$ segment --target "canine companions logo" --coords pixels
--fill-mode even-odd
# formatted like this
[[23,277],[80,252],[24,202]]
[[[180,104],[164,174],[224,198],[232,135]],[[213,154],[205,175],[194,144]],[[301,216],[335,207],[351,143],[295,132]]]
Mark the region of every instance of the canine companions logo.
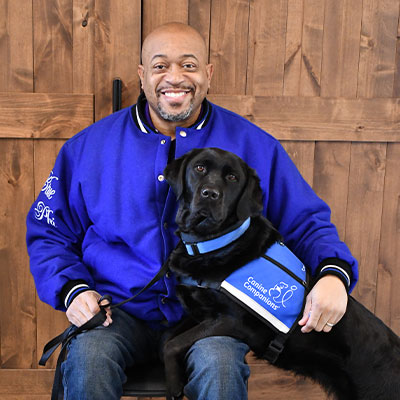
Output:
[[295,285],[291,285],[289,289],[289,285],[282,281],[278,284],[277,284],[272,288],[270,288],[268,293],[273,299],[276,303],[278,303],[282,304],[282,306],[286,308],[285,304],[293,295],[295,290],[297,290],[297,286]]
[[53,171],[51,171],[50,175],[47,179],[42,189],[41,190],[46,196],[49,200],[52,199],[53,195],[57,192],[52,188],[52,181],[54,180],[58,181],[59,179],[58,177],[53,175]]

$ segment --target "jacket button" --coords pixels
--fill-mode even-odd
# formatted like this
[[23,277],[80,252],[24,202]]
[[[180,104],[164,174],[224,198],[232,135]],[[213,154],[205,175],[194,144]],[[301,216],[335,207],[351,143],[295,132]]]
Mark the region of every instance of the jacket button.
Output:
[[179,133],[181,137],[186,137],[187,135],[188,134],[184,131],[180,131],[180,133]]
[[161,139],[161,143],[163,146],[166,142],[166,141],[164,138],[162,141]]
[[161,182],[165,180],[163,179],[165,179],[163,175],[158,175],[158,179],[157,177],[158,181],[160,181]]
[[162,297],[164,298],[161,298],[161,303],[164,304],[167,302],[167,298],[166,297]]

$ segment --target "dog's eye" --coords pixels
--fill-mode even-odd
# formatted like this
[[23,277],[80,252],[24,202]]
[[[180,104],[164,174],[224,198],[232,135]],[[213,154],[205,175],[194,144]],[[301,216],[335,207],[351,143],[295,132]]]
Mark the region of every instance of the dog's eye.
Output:
[[231,181],[234,182],[232,181],[236,181],[238,180],[236,176],[237,175],[232,174],[228,174],[227,176],[227,180]]
[[196,171],[202,173],[206,172],[206,167],[203,165],[196,165],[195,168]]

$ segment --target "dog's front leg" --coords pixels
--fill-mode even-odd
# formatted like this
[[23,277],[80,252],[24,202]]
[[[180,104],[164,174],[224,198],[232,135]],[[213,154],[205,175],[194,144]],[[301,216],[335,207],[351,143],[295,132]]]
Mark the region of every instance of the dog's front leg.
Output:
[[185,368],[184,361],[186,354],[192,345],[199,340],[207,337],[216,336],[232,336],[242,340],[240,332],[235,332],[235,326],[237,323],[233,318],[226,316],[215,319],[207,319],[190,329],[174,337],[167,341],[164,347],[164,359],[166,375],[167,391],[167,399],[179,399],[183,397],[183,390],[186,380]]

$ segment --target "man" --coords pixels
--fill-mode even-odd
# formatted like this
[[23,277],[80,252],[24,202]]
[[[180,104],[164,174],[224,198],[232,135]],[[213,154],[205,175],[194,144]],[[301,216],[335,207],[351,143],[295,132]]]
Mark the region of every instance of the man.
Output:
[[[80,326],[99,311],[97,302],[101,295],[108,293],[118,302],[134,294],[154,276],[177,242],[174,220],[177,203],[162,174],[168,161],[196,147],[219,147],[236,153],[257,170],[263,186],[265,213],[285,237],[286,243],[319,279],[308,297],[303,318],[299,323],[305,334],[313,329],[328,333],[344,314],[347,303],[347,291],[352,289],[357,279],[357,263],[345,245],[338,238],[335,227],[330,223],[330,211],[305,182],[279,143],[269,135],[239,116],[210,103],[205,98],[212,78],[213,66],[207,63],[207,51],[204,41],[197,31],[187,25],[172,23],[157,28],[143,41],[142,64],[138,69],[143,91],[137,104],[105,118],[76,135],[63,146],[52,172],[27,218],[27,241],[32,271],[40,298],[58,309],[65,310],[70,323]],[[157,357],[165,333],[183,317],[183,312],[175,296],[175,279],[168,273],[164,278],[132,302],[108,315],[103,327],[81,334],[71,342],[68,356],[62,367],[66,399],[118,399],[121,395],[127,366]],[[214,337],[201,340],[190,349],[185,360],[188,379],[184,394],[190,399],[247,399],[246,387],[249,371],[244,359],[248,346],[230,337]]]

